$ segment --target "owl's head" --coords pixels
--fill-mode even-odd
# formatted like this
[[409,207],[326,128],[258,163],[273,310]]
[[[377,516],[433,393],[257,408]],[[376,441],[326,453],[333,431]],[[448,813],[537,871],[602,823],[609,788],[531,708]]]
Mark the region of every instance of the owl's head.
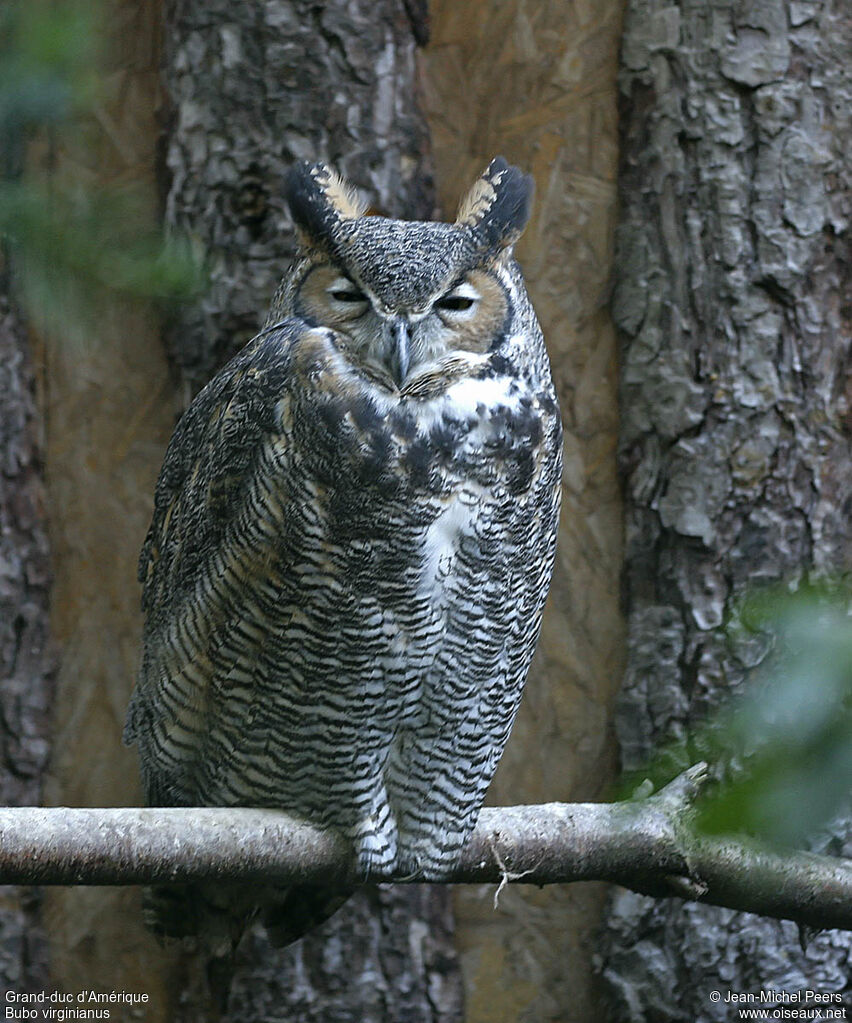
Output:
[[301,238],[304,257],[291,284],[289,310],[314,325],[333,328],[351,360],[391,386],[402,387],[405,381],[455,353],[483,353],[498,349],[512,322],[511,250],[529,220],[533,180],[500,157],[495,158],[463,199],[455,223],[408,222],[367,215],[354,190],[325,164],[299,164],[292,169],[287,182],[287,198]]

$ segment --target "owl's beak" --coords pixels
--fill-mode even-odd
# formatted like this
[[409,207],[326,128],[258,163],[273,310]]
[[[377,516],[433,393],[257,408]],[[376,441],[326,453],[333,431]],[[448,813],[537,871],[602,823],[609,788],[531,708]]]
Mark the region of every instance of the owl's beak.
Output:
[[391,335],[391,348],[388,368],[390,373],[397,385],[401,386],[407,376],[410,365],[411,343],[411,324],[402,317],[397,317],[392,320],[390,325]]

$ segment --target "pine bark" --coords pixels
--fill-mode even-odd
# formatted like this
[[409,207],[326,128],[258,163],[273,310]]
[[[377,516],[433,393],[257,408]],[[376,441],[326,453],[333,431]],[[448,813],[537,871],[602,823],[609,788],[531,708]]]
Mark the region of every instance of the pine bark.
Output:
[[264,320],[275,286],[291,264],[297,241],[283,195],[284,176],[294,160],[327,160],[368,196],[374,212],[410,219],[430,219],[434,208],[428,130],[418,102],[415,32],[422,38],[426,23],[414,16],[417,7],[397,0],[246,0],[171,0],[165,8],[166,85],[172,104],[166,143],[166,222],[189,232],[209,258],[212,288],[170,331],[172,354],[191,390],[199,388],[221,364],[252,337]]
[[[53,677],[48,645],[48,596],[50,581],[50,560],[43,500],[40,420],[35,406],[35,382],[27,332],[11,298],[9,268],[0,269],[0,489],[0,804],[8,806],[40,805],[42,794],[42,781],[49,749],[50,707]],[[40,890],[28,887],[0,887],[0,986],[22,992],[44,988],[47,969],[47,949],[41,922]]]
[[[170,350],[188,398],[262,325],[273,291],[292,260],[296,239],[281,191],[286,170],[296,159],[327,160],[368,194],[376,212],[413,219],[430,219],[433,209],[428,132],[418,104],[415,51],[426,35],[425,5],[394,0],[172,0],[165,8],[165,82],[171,106],[165,144],[166,223],[189,233],[207,254],[212,281],[208,292],[169,329]],[[242,945],[229,1018],[234,1020],[449,1021],[461,1018],[461,984],[453,941],[449,892],[437,889],[385,887],[356,895],[331,922],[290,949],[273,951],[258,931]],[[195,1002],[175,1009],[179,1020],[206,1018],[197,993]]]
[[[680,0],[630,0],[622,48],[621,217],[617,246],[614,310],[622,341],[620,458],[627,499],[625,596],[629,633],[628,667],[617,722],[625,768],[639,768],[656,745],[682,735],[758,672],[769,654],[766,639],[728,628],[739,597],[759,584],[848,571],[852,558],[849,392],[852,274],[848,236],[852,199],[852,18],[843,0]],[[794,927],[731,911],[661,902],[625,892],[613,900],[603,952],[605,977],[619,1020],[729,1020],[730,1005],[709,1002],[709,991],[765,989],[842,991],[848,983],[850,935],[825,931],[801,951]],[[850,855],[852,823],[840,819],[814,845]]]

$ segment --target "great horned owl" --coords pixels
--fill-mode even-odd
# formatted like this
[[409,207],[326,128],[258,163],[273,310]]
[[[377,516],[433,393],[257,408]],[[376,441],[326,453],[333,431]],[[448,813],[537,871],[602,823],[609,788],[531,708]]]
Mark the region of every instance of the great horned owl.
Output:
[[[276,295],[266,328],[196,397],[173,434],[157,486],[154,517],[139,560],[145,620],[143,661],[127,717],[126,741],[137,743],[150,804],[276,807],[349,836],[363,873],[442,880],[452,871],[474,823],[512,726],[536,641],[552,570],[560,496],[561,426],[543,338],[511,249],[528,220],[533,181],[497,157],[465,198],[455,223],[414,223],[366,215],[351,188],[324,164],[296,166],[288,179],[288,199],[302,242],[301,256]],[[152,903],[155,928],[165,935],[210,930],[216,954],[226,955],[258,901],[277,939],[290,941],[341,901],[301,890],[224,896],[201,887],[162,890]]]

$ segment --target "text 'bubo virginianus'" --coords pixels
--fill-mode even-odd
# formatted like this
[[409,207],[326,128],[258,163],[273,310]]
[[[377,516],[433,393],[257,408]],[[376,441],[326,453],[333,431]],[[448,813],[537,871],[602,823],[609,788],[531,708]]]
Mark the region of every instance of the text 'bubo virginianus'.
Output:
[[[157,485],[154,516],[140,559],[145,625],[141,670],[128,713],[126,739],[137,744],[150,804],[277,807],[350,836],[363,873],[443,879],[451,872],[469,835],[510,732],[535,646],[553,564],[560,491],[561,426],[543,338],[511,250],[529,216],[532,180],[498,157],[470,190],[454,223],[413,223],[365,215],[352,189],[325,165],[300,165],[288,177],[288,199],[302,242],[301,256],[277,293],[267,327],[197,396],[174,432]],[[162,893],[154,924],[165,935],[219,927],[222,949],[236,941],[249,908],[185,889]],[[273,936],[290,941],[317,918],[291,889],[264,910]],[[181,911],[169,916],[168,903],[181,897]]]

